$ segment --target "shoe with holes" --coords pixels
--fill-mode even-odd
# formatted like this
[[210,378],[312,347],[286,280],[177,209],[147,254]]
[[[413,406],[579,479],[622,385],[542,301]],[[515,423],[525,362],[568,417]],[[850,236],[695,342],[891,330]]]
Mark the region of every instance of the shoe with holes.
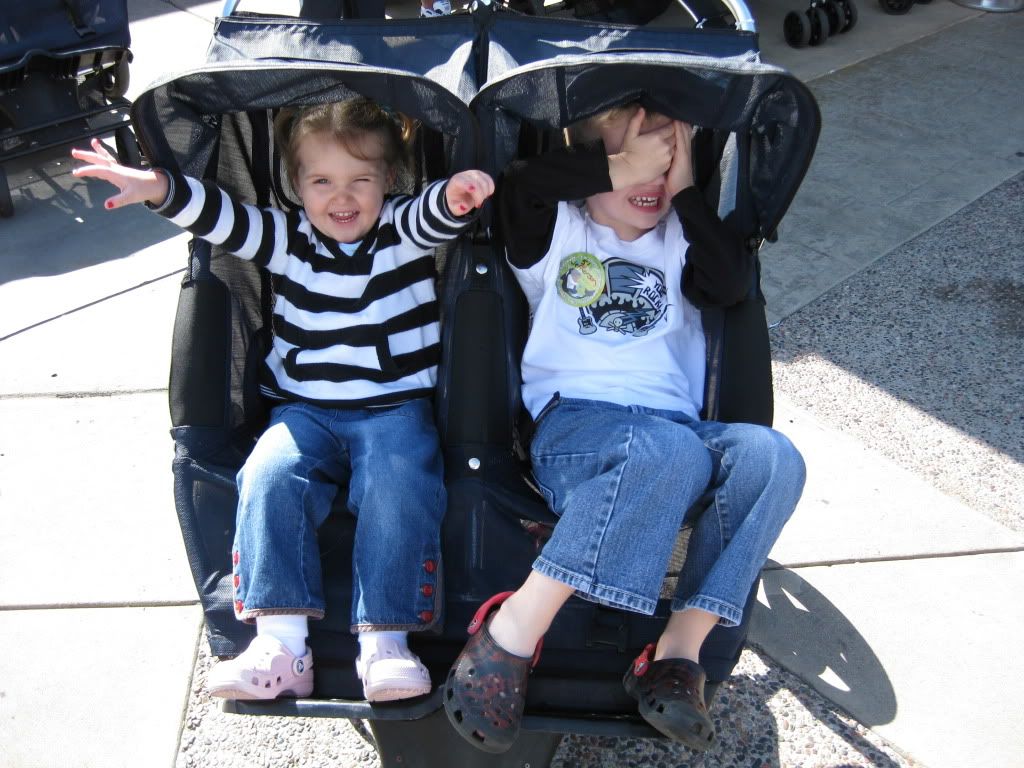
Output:
[[533,658],[514,655],[498,646],[488,630],[490,614],[513,593],[507,592],[493,596],[478,609],[468,628],[470,639],[450,670],[445,686],[443,701],[448,718],[457,732],[477,748],[490,753],[505,753],[517,738],[524,708],[528,674],[539,658],[541,641],[537,645]]
[[211,669],[207,679],[207,693],[216,697],[244,700],[268,700],[283,696],[292,697],[307,697],[312,693],[314,685],[312,654],[308,648],[303,656],[296,656],[277,639],[267,635],[257,635],[246,650],[235,659],[219,662]]
[[626,692],[638,701],[638,710],[642,717],[661,733],[697,751],[703,751],[715,744],[715,730],[704,701],[705,673],[699,663],[679,658],[651,661],[656,646],[649,644],[626,672],[623,682]]
[[365,658],[361,655],[356,661],[357,673],[363,684],[364,696],[370,702],[394,701],[428,694],[432,689],[429,673],[418,657],[405,646],[388,639],[380,639],[376,651]]

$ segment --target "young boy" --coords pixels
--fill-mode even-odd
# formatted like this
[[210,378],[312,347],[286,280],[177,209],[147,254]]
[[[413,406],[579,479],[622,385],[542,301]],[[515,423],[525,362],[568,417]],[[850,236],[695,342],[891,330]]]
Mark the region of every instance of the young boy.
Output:
[[485,602],[470,625],[471,638],[449,674],[444,701],[452,725],[472,744],[494,753],[507,750],[516,737],[524,705],[527,675],[540,650],[541,639],[561,606],[573,594],[607,605],[653,614],[674,542],[687,512],[703,496],[712,502],[696,520],[667,625],[657,644],[648,647],[625,674],[624,687],[639,703],[640,714],[659,731],[700,751],[714,743],[715,733],[703,697],[705,674],[698,661],[701,645],[715,624],[738,625],[749,590],[801,493],[804,477],[803,459],[783,435],[762,426],[700,421],[705,371],[705,346],[699,307],[734,305],[745,297],[753,281],[753,255],[705,203],[693,180],[690,125],[646,112],[633,103],[576,125],[569,135],[579,143],[539,158],[513,163],[498,186],[498,212],[510,262],[530,305],[532,325],[522,361],[523,401],[537,424],[530,450],[534,475],[559,521],[522,587]]

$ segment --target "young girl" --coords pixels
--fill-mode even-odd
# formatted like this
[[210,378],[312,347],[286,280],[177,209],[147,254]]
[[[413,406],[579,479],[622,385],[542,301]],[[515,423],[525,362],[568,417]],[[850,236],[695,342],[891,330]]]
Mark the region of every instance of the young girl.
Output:
[[316,535],[339,488],[347,488],[347,508],[357,519],[353,558],[352,631],[358,633],[361,653],[355,664],[368,701],[385,701],[426,694],[432,688],[427,670],[407,646],[407,632],[432,628],[440,618],[440,526],[446,503],[441,456],[430,403],[440,351],[433,248],[464,230],[493,191],[492,178],[474,169],[431,184],[417,197],[388,194],[405,156],[413,125],[361,97],[347,101],[281,112],[274,126],[289,178],[303,209],[293,214],[238,203],[213,184],[161,170],[137,170],[119,165],[96,140],[91,151],[73,149],[73,157],[89,164],[75,169],[75,176],[103,178],[121,190],[105,202],[108,210],[141,201],[183,228],[269,270],[274,284],[273,346],[266,359],[262,391],[276,403],[268,425],[238,475],[239,502],[233,556],[236,617],[256,625],[257,636],[239,657],[217,664],[208,676],[211,695],[252,700],[311,695],[313,688],[312,654],[306,645],[307,619],[325,615]]
[[[576,127],[570,136],[582,144],[512,164],[499,184],[498,213],[509,261],[529,302],[532,325],[522,361],[523,400],[537,424],[530,449],[534,475],[559,521],[524,584],[516,592],[497,595],[481,607],[470,626],[471,638],[449,674],[444,701],[452,725],[470,742],[492,753],[508,750],[519,731],[529,669],[539,653],[542,638],[561,606],[573,594],[607,605],[652,615],[675,540],[688,510],[701,498],[712,502],[695,521],[668,624],[656,645],[648,646],[625,674],[624,687],[638,702],[640,714],[659,731],[696,749],[707,749],[716,737],[703,697],[705,674],[698,661],[701,646],[715,624],[738,625],[747,595],[777,537],[799,499],[805,477],[802,459],[786,437],[764,426],[699,421],[705,378],[705,346],[699,307],[733,305],[745,297],[753,279],[753,255],[706,204],[693,182],[690,126],[632,105],[609,111]],[[582,208],[568,202],[586,199]]]

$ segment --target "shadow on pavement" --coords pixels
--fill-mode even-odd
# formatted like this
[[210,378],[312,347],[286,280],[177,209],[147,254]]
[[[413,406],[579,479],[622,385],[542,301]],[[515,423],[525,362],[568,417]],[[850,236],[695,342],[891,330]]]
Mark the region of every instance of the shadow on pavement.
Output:
[[[116,188],[103,182],[71,179],[70,172],[73,163],[69,154],[71,145],[17,159],[7,165],[15,207],[14,217],[0,220],[3,244],[0,262],[0,285],[27,278],[57,275],[126,257],[180,234],[181,230],[139,205],[111,211],[104,210],[104,201],[116,192]],[[183,250],[181,264],[186,264],[187,256]]]
[[[897,710],[896,696],[884,667],[859,632],[827,598],[791,570],[769,570],[764,573],[764,592],[768,602],[757,601],[750,637],[751,650],[745,653],[730,679],[721,687],[712,709],[719,735],[718,745],[702,756],[662,740],[568,736],[562,741],[551,768],[633,766],[670,766],[678,768],[749,766],[772,768],[799,764],[799,754],[780,755],[780,742],[786,741],[788,751],[813,748],[816,754],[802,757],[819,765],[823,755],[829,756],[829,765],[892,768],[904,765],[875,738],[870,740],[852,720],[869,727],[893,721]],[[768,568],[779,568],[770,561]]]

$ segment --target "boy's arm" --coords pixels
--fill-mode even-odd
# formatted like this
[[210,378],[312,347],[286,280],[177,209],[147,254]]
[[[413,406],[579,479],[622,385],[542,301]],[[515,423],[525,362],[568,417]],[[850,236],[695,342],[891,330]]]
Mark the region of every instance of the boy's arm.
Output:
[[680,219],[689,245],[683,272],[683,291],[688,300],[699,308],[714,306],[732,306],[747,297],[754,278],[754,257],[741,238],[708,206],[699,190],[694,186],[688,186],[676,194],[672,201],[673,207]]
[[558,203],[564,201],[581,200],[591,195],[612,190],[608,159],[603,143],[599,141],[554,150],[538,157],[515,161],[508,167],[499,181],[496,196],[500,234],[505,244],[510,263],[517,268],[526,269],[538,263],[549,248],[554,229]]

